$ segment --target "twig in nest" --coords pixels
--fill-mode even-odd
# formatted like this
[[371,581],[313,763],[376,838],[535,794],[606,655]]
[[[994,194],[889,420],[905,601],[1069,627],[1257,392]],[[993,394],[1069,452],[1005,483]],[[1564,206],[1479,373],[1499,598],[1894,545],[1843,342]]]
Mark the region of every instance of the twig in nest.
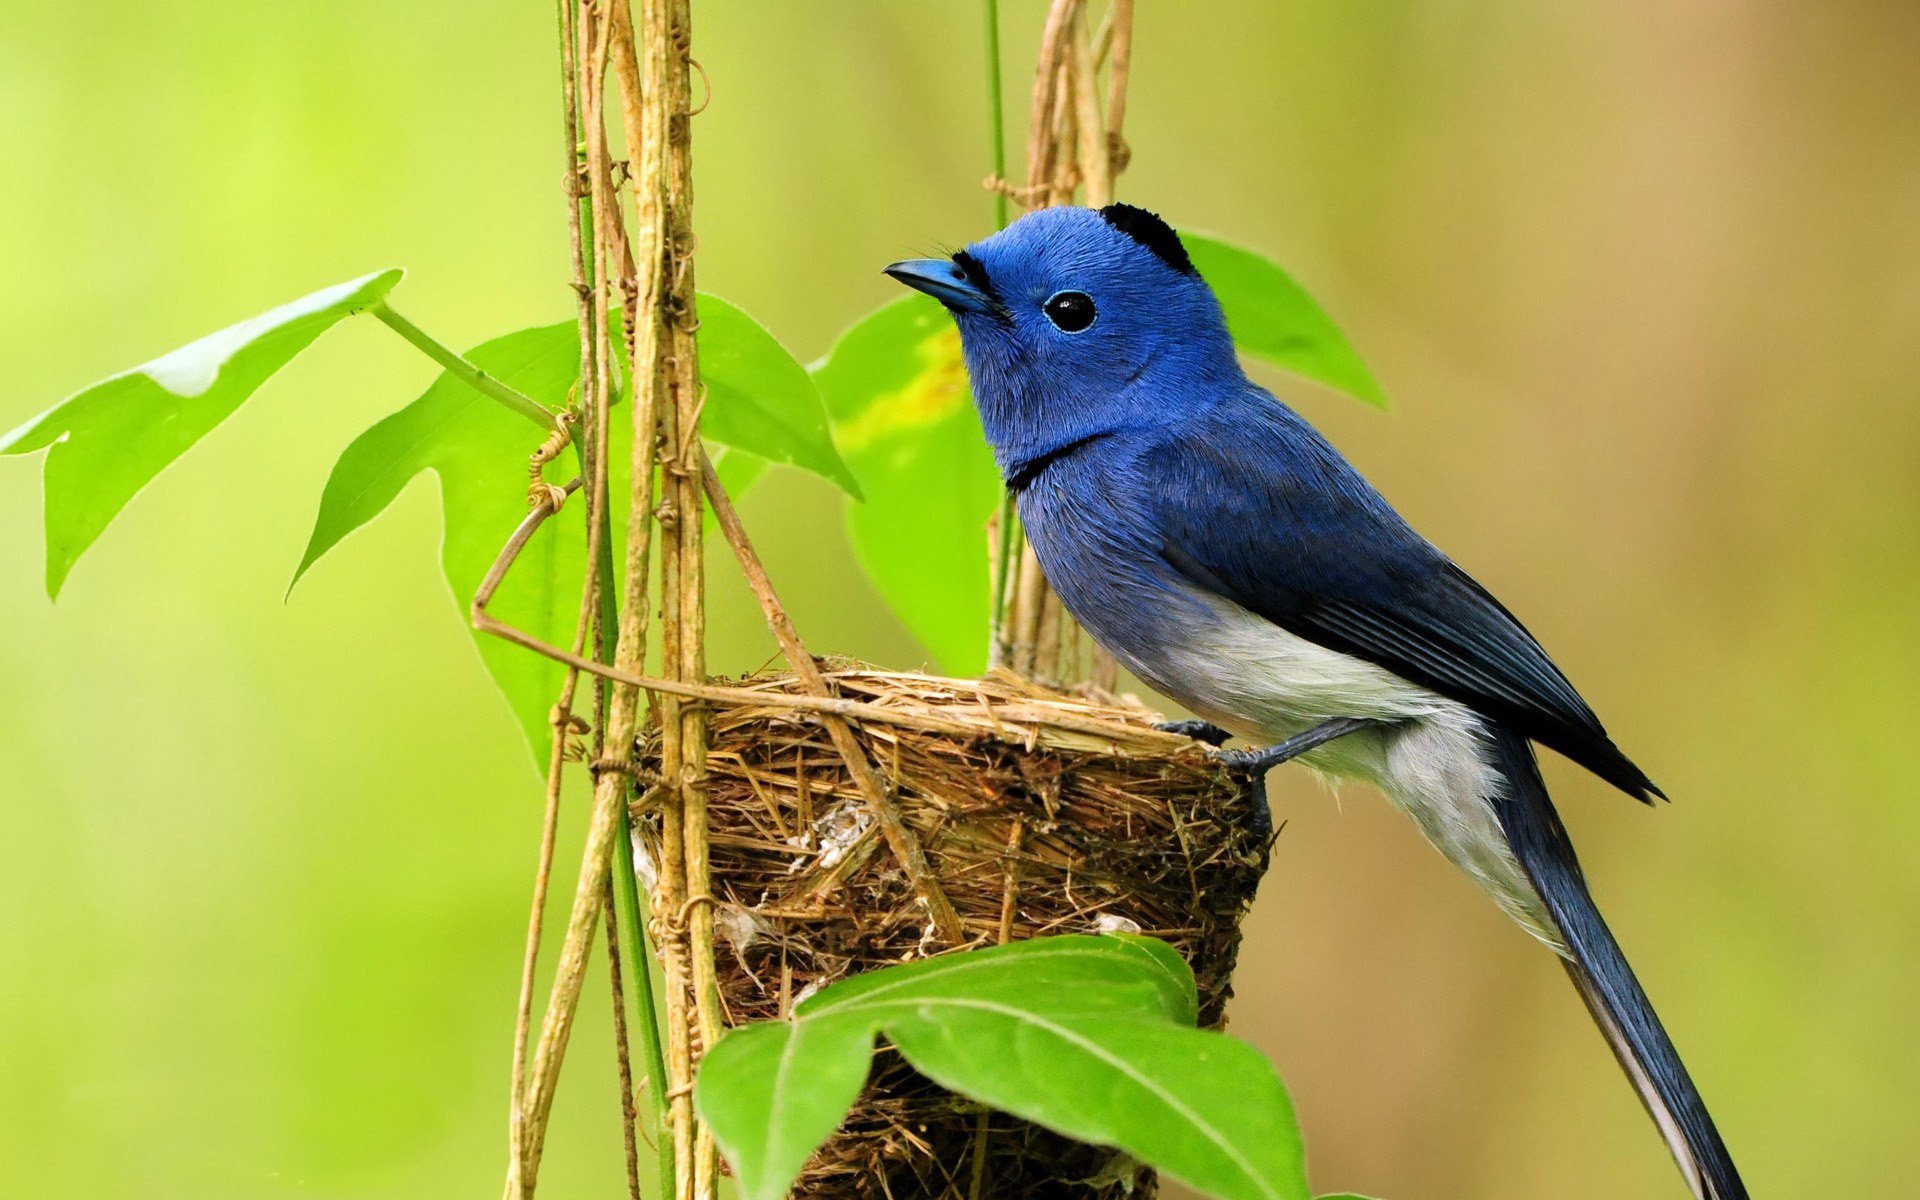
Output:
[[[823,715],[823,721],[895,856],[900,860],[942,938],[951,945],[963,944],[967,936],[952,906],[930,868],[917,839],[904,823],[844,717]],[[718,521],[785,655],[806,690],[818,698],[831,695],[825,681],[780,602],[742,524],[711,463],[702,450],[701,463],[703,484]]]

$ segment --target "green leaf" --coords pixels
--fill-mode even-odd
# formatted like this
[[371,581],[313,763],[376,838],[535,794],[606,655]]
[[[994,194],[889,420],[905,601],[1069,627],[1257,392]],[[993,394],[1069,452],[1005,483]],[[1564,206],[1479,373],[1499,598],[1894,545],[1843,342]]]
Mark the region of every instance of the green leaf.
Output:
[[318,291],[210,335],[134,369],[105,379],[71,396],[0,439],[0,455],[18,455],[51,447],[45,467],[46,588],[56,597],[75,562],[141,488],[235,410],[261,384],[338,320],[378,303],[398,282],[404,272],[391,268]]
[[1143,1013],[1191,1027],[1198,1018],[1197,988],[1190,970],[1179,954],[1163,942],[1138,936],[1068,935],[1035,939],[923,960],[847,978],[803,1001],[795,1011],[801,1017],[954,998],[1039,1007],[1050,1013]]
[[1182,232],[1181,240],[1196,268],[1211,286],[1224,311],[1233,339],[1242,351],[1377,407],[1388,407],[1383,390],[1330,317],[1281,267],[1255,252],[1210,237]]
[[866,503],[848,507],[849,529],[858,557],[882,595],[944,670],[955,675],[975,675],[985,669],[990,598],[986,523],[1003,490],[969,391],[957,330],[936,302],[912,295],[887,304],[850,327],[812,370],[833,423],[835,438],[866,492]]
[[858,1094],[875,1036],[883,1035],[920,1071],[944,1086],[1077,1139],[1115,1147],[1213,1195],[1233,1200],[1307,1200],[1302,1151],[1291,1107],[1270,1064],[1254,1049],[1218,1033],[1191,1028],[1196,1011],[1193,978],[1178,954],[1163,944],[1145,938],[1069,936],[965,952],[863,975],[837,983],[799,1005],[792,1019],[733,1030],[704,1059],[696,1100],[739,1177],[746,1200],[772,1200],[784,1194],[809,1154],[830,1135]]
[[1051,1017],[1041,1012],[955,999],[938,1010],[887,1023],[886,1035],[913,1066],[940,1085],[1082,1141],[1116,1147],[1203,1192],[1229,1200],[1306,1200],[1304,1153],[1291,1107],[1273,1066],[1255,1048],[1219,1033],[1112,1015]]
[[857,1012],[805,1020],[763,1022],[729,1031],[700,1064],[696,1099],[737,1179],[743,1200],[775,1200],[784,1197],[812,1152],[828,1138],[857,1099],[869,1071],[876,1027],[869,1015]]
[[[383,512],[416,475],[431,470],[440,480],[443,519],[442,568],[463,623],[469,603],[505,541],[526,514],[524,462],[544,436],[532,424],[444,371],[418,399],[361,434],[341,455],[325,487],[309,543],[288,589],[342,539]],[[843,463],[809,439],[825,439],[825,415],[809,377],[765,331],[725,302],[703,297],[703,379],[710,390],[701,425],[717,442],[737,440],[760,452],[717,446],[716,469],[732,495],[739,495],[767,469],[768,456],[850,481]],[[586,505],[578,496],[529,542],[490,605],[491,614],[556,646],[572,645],[585,573]],[[551,409],[564,408],[579,372],[578,326],[570,322],[517,331],[484,343],[463,356],[486,373]],[[528,740],[537,767],[544,770],[550,746],[549,716],[565,667],[530,651],[475,631],[477,651]],[[623,404],[610,419],[610,491],[615,539],[624,527],[632,417]],[[567,454],[548,470],[556,481],[572,477],[576,460]]]
[[[439,478],[443,517],[442,568],[463,623],[469,603],[503,544],[527,513],[525,460],[544,438],[537,427],[444,371],[418,399],[361,434],[344,451],[325,486],[315,524],[293,582],[351,532],[379,515],[417,474],[430,470]],[[559,646],[572,644],[585,569],[586,505],[578,494],[529,543],[489,608],[494,616]],[[552,408],[564,407],[578,372],[579,338],[576,325],[569,322],[518,331],[484,343],[466,354],[469,361],[511,387]],[[473,634],[484,665],[505,696],[531,746],[537,764],[544,770],[551,733],[548,720],[564,668],[541,656],[479,632]],[[622,497],[631,425],[621,408],[610,423],[610,495]],[[573,476],[572,456],[563,456],[551,472],[562,481]]]
[[821,398],[810,375],[768,331],[737,306],[705,292],[699,296],[699,344],[702,379],[708,391],[700,420],[705,437],[770,461],[795,465],[823,476],[857,499],[862,493],[853,473],[836,449]]
[[[720,445],[709,446],[709,457],[722,484],[730,497],[737,497],[760,479],[770,465],[765,459],[737,449]],[[712,515],[709,509],[709,520]]]

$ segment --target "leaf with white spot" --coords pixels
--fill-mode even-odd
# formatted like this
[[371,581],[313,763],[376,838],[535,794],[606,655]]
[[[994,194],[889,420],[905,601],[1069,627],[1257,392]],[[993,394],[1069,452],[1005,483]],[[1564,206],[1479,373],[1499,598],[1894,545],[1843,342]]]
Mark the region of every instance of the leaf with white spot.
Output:
[[19,455],[49,449],[44,471],[47,591],[56,596],[74,564],[120,511],[154,477],[237,409],[262,383],[340,319],[380,302],[402,277],[400,269],[390,269],[326,288],[207,336],[144,365],[110,377],[73,395],[0,438],[0,455]]

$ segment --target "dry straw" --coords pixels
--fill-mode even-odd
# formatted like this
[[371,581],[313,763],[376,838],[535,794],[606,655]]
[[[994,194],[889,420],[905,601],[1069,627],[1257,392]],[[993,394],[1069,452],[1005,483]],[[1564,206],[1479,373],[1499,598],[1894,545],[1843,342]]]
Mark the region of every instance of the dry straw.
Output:
[[[1090,693],[1060,693],[1004,674],[967,681],[837,666],[823,676],[834,693],[904,717],[856,725],[856,743],[885,778],[896,813],[921,845],[972,946],[1050,934],[1120,930],[1157,936],[1176,946],[1196,969],[1204,1023],[1217,1023],[1227,998],[1242,916],[1266,865],[1266,840],[1254,830],[1247,785],[1188,741],[1158,733],[1145,710]],[[746,681],[734,705],[715,713],[708,759],[708,809],[721,985],[729,1023],[779,1017],[810,991],[852,974],[925,956],[949,946],[877,827],[834,739],[814,715],[779,702],[801,686],[784,674]],[[839,1134],[812,1158],[794,1194],[799,1197],[1036,1196],[1113,1197],[1151,1193],[1151,1174],[1112,1154],[1000,1115],[983,1120],[978,1107],[926,1083],[890,1053],[882,1053],[864,1094]],[[652,817],[641,825],[652,845]]]
[[[721,1166],[690,1098],[699,1059],[727,1025],[783,1015],[804,992],[854,973],[956,948],[1069,931],[1134,929],[1172,942],[1195,968],[1205,1024],[1221,1019],[1244,911],[1266,863],[1267,843],[1253,831],[1247,783],[1110,692],[1112,662],[1094,657],[1094,682],[1068,692],[1028,680],[1073,678],[1082,640],[1003,510],[995,611],[1006,613],[992,677],[965,681],[817,663],[790,621],[700,443],[692,213],[689,0],[558,0],[574,288],[579,298],[582,369],[576,414],[534,457],[533,511],[503,550],[472,605],[476,626],[563,663],[514,1054],[508,1200],[531,1197],[597,924],[607,920],[630,1193],[640,1196],[636,1102],[623,984],[631,987],[663,1185],[678,1200],[711,1198]],[[1107,1151],[1078,1144],[943,1093],[883,1050],[865,1093],[840,1133],[811,1161],[795,1195],[810,1197],[1150,1195],[1152,1173]],[[1120,131],[1131,52],[1132,2],[1114,0],[1096,33],[1083,0],[1055,0],[1047,18],[1034,94],[1026,187],[989,181],[1026,205],[1108,200],[1127,155]],[[523,548],[577,489],[586,492],[590,559],[572,648],[557,647],[490,617],[486,607]],[[702,510],[710,509],[780,645],[787,671],[732,684],[705,678]],[[533,995],[566,761],[589,758],[595,782],[581,865],[547,1003],[534,1034]],[[615,587],[607,471],[616,313],[632,375],[633,460],[621,584]],[[581,479],[547,487],[538,474],[576,428]],[[662,993],[635,960],[646,953],[633,854],[637,840]],[[628,161],[614,161],[604,98],[616,94]],[[592,712],[574,714],[580,674],[594,679]],[[658,635],[660,675],[642,674],[651,632]],[[659,629],[648,630],[649,596],[660,601]],[[644,598],[616,611],[615,595]]]

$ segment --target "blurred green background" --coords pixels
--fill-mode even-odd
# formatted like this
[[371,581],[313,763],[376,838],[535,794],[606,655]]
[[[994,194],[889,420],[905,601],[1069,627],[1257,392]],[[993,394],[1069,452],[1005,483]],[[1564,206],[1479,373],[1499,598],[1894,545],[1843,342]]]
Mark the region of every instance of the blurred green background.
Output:
[[[1122,197],[1274,254],[1330,307],[1397,401],[1388,415],[1297,386],[1286,391],[1423,527],[1524,616],[1675,804],[1648,812],[1554,762],[1549,769],[1601,897],[1759,1195],[1903,1195],[1920,1168],[1920,818],[1910,764],[1920,709],[1920,6],[1865,0],[1419,4],[1143,4]],[[42,592],[37,465],[0,464],[0,1177],[35,1197],[490,1196],[503,1169],[508,1037],[539,814],[527,753],[481,671],[436,567],[437,503],[423,482],[280,602],[333,458],[354,434],[419,393],[433,368],[372,322],[349,322],[320,343],[130,507],[50,606]],[[393,263],[411,268],[396,306],[456,345],[568,314],[551,6],[495,0],[46,4],[0,5],[0,429],[93,380],[310,289]],[[1316,1185],[1409,1200],[1682,1195],[1664,1151],[1557,968],[1365,790],[1334,797],[1289,775],[1274,806],[1287,825],[1246,941],[1232,1026],[1279,1061],[1303,1113]],[[980,21],[975,4],[705,2],[695,20],[714,100],[696,124],[701,283],[754,311],[805,359],[894,290],[877,267],[987,229]],[[813,646],[905,667],[923,656],[853,568],[829,486],[783,470],[748,497],[744,511]],[[543,1196],[614,1195],[620,1153],[599,983],[561,1097]],[[729,566],[716,562],[715,667],[750,668],[772,650]],[[1041,6],[1007,3],[1009,111],[1021,114]]]

